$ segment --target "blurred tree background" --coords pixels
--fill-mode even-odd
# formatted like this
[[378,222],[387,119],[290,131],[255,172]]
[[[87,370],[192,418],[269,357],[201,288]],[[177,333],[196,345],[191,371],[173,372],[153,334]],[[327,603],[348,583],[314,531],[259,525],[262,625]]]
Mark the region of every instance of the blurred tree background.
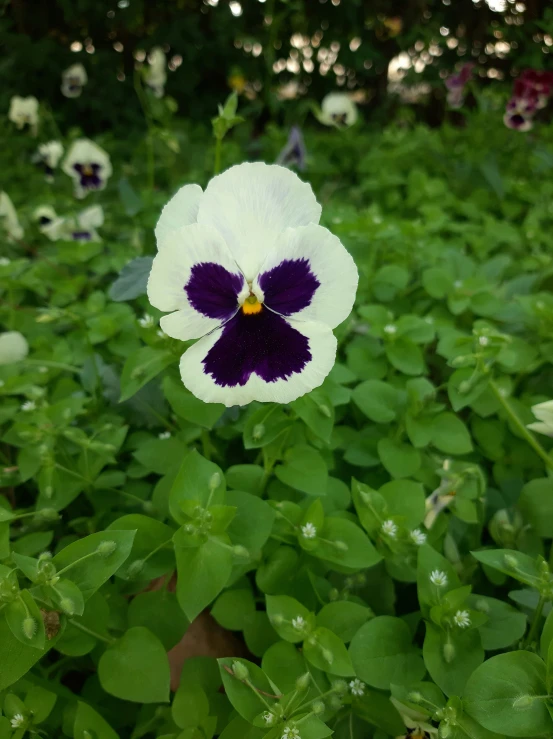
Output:
[[[495,85],[506,100],[513,76],[524,68],[553,69],[553,8],[548,0],[246,0],[45,0],[10,0],[0,10],[1,78],[0,105],[6,110],[12,94],[33,95],[50,104],[69,126],[86,120],[88,135],[110,128],[130,128],[142,117],[133,88],[133,69],[156,44],[165,49],[169,63],[168,93],[177,101],[180,114],[194,120],[206,120],[233,86],[246,97],[259,129],[269,118],[286,123],[282,100],[297,99],[293,117],[301,121],[309,109],[308,100],[319,101],[324,94],[336,88],[354,91],[368,118],[378,123],[388,120],[403,102],[414,103],[414,117],[431,124],[440,124],[445,112],[444,78],[464,61],[476,62],[475,75],[482,85]],[[76,100],[65,100],[59,89],[60,72],[74,62],[82,62],[89,73],[89,93]]]

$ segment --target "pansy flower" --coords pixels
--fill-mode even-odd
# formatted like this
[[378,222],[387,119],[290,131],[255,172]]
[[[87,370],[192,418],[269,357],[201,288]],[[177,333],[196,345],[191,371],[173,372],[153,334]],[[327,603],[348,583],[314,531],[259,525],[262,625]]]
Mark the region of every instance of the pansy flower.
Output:
[[541,70],[537,70],[527,69],[515,80],[513,93],[513,97],[536,97],[536,107],[540,109],[545,107],[553,90],[553,72]]
[[247,163],[235,166],[210,181],[204,193],[198,185],[186,185],[165,205],[156,228],[158,250],[148,281],[148,295],[151,305],[170,314],[161,318],[160,327],[173,339],[200,339],[183,354],[180,367],[183,382],[200,400],[242,406],[253,401],[288,403],[321,384],[335,363],[336,340],[331,330],[347,318],[353,305],[358,281],[356,265],[339,240],[318,223],[322,211],[310,187],[287,168],[261,163]]
[[447,101],[449,108],[458,109],[462,107],[464,102],[465,96],[464,88],[471,78],[473,69],[475,65],[471,62],[463,64],[459,72],[450,75],[445,81],[445,85],[448,90],[447,97]]
[[167,77],[166,66],[166,55],[160,47],[155,47],[148,56],[149,65],[144,74],[144,79],[145,83],[152,91],[155,97],[159,98],[163,97]]
[[283,166],[295,166],[299,171],[304,171],[306,166],[306,149],[301,129],[297,126],[293,126],[290,132],[287,143],[281,151],[277,159],[276,163]]
[[70,98],[74,98],[78,97],[82,94],[83,88],[86,84],[88,80],[86,69],[82,64],[78,63],[72,65],[62,72],[62,78],[61,91],[64,96]]
[[103,208],[99,205],[95,205],[81,211],[75,218],[69,220],[69,224],[71,228],[71,236],[72,240],[82,242],[96,242],[101,241],[101,238],[96,230],[104,224],[104,213]]
[[104,189],[112,172],[112,168],[109,156],[106,151],[89,139],[78,139],[72,144],[62,165],[63,171],[73,179],[76,198],[83,198],[91,191]]
[[358,115],[357,107],[353,100],[345,93],[339,93],[337,92],[326,95],[321,104],[321,111],[319,117],[319,121],[325,125],[341,128],[349,127],[357,121]]
[[15,241],[21,239],[24,233],[23,229],[20,224],[15,208],[9,196],[4,192],[0,191],[0,227],[2,227],[5,232],[6,236],[9,241]]
[[23,129],[27,124],[33,135],[36,135],[38,127],[39,117],[38,115],[39,105],[37,98],[33,96],[26,97],[16,96],[11,97],[8,115],[9,120],[13,122],[19,130]]
[[60,141],[53,140],[39,145],[36,153],[33,157],[33,162],[43,168],[45,175],[47,181],[51,182],[53,179],[54,170],[56,169],[63,154],[64,148]]
[[51,240],[57,240],[50,236],[48,229],[51,225],[57,221],[63,221],[58,216],[54,208],[48,205],[41,205],[35,209],[32,215],[32,219],[37,225],[39,229],[42,233],[46,233]]
[[85,209],[75,216],[63,217],[58,216],[53,208],[49,206],[40,206],[34,211],[33,218],[37,223],[40,231],[52,241],[59,241],[57,240],[84,242],[97,242],[102,240],[97,231],[104,221],[104,212],[102,206],[95,205]]
[[537,97],[527,97],[513,98],[507,104],[505,113],[503,119],[504,123],[507,127],[520,132],[525,132],[533,129],[533,117],[537,109]]

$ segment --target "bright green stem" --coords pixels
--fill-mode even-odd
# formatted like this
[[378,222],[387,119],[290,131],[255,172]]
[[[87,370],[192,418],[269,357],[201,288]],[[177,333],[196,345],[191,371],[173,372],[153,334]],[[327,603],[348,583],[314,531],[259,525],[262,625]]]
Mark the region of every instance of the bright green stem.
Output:
[[536,635],[542,615],[544,606],[546,601],[544,596],[540,595],[537,607],[535,612],[530,629],[526,638],[524,642],[524,646],[527,647],[532,644]]
[[112,645],[117,640],[111,637],[107,637],[92,630],[77,621],[70,619],[70,623],[78,629],[103,642],[107,644]]
[[553,470],[553,459],[547,453],[533,435],[526,427],[516,414],[493,380],[490,380],[490,386],[495,396],[500,403],[510,419],[523,437],[536,453],[545,463],[549,467]]
[[244,682],[253,692],[259,699],[267,709],[268,711],[272,713],[272,709],[271,705],[267,702],[258,690],[252,684],[249,680],[245,680]]
[[98,556],[99,552],[98,551],[94,551],[89,553],[69,564],[65,567],[58,571],[57,571],[56,575],[59,576],[66,572],[73,567],[90,558],[94,556]]
[[214,175],[216,175],[220,172],[221,166],[222,138],[216,138],[215,150],[214,167]]
[[75,366],[64,363],[54,361],[46,360],[37,360],[27,359],[22,362],[22,364],[27,365],[41,367],[41,366],[68,371],[77,374],[81,373],[81,369]]

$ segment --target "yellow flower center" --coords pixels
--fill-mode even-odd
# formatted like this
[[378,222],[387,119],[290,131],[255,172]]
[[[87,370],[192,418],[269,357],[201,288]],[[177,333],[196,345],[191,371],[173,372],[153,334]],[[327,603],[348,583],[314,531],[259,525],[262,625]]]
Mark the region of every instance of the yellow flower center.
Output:
[[262,303],[260,303],[255,295],[251,294],[245,301],[242,305],[242,310],[245,315],[251,315],[260,313],[262,309]]
[[93,175],[93,169],[91,165],[90,164],[86,164],[84,165],[83,166],[82,171],[85,176],[89,176]]

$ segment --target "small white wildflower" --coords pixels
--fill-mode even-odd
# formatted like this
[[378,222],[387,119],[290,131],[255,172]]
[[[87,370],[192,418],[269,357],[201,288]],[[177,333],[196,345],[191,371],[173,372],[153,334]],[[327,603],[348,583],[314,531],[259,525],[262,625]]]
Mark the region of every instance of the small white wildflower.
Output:
[[267,711],[262,714],[262,717],[268,727],[269,726],[273,723],[275,717],[273,713]]
[[25,722],[25,717],[20,713],[16,713],[12,718],[10,722],[12,728],[18,728],[22,726]]
[[31,412],[35,410],[36,408],[36,404],[33,400],[29,400],[24,402],[21,406],[21,410],[25,412]]
[[420,546],[426,542],[427,536],[424,532],[419,529],[415,529],[410,532],[410,537],[412,541],[415,545]]
[[490,341],[488,337],[486,336],[480,336],[478,340],[479,345],[484,347],[488,345],[489,345]]
[[398,530],[398,528],[394,521],[390,519],[384,521],[381,527],[382,533],[392,538],[396,538]]
[[146,329],[148,328],[152,328],[155,324],[154,318],[149,314],[145,313],[142,317],[138,319],[138,323],[141,327]]
[[171,438],[171,432],[169,431],[165,431],[158,434],[158,438],[164,440]]
[[365,691],[365,686],[363,682],[356,678],[349,682],[349,687],[352,695],[359,697],[364,695]]
[[430,575],[430,582],[438,587],[444,587],[448,584],[448,579],[446,573],[440,570],[433,570]]
[[465,628],[470,626],[471,622],[469,612],[465,610],[458,610],[455,614],[453,618],[455,624],[460,628]]
[[397,328],[396,326],[392,324],[387,324],[389,325],[384,326],[384,333],[391,335],[395,334],[397,332]]
[[303,630],[305,628],[306,624],[305,620],[302,616],[298,616],[292,619],[292,624],[293,628],[299,631]]
[[317,529],[313,523],[308,522],[301,527],[301,533],[304,538],[311,539],[315,538],[317,533]]
[[298,729],[294,727],[286,726],[283,731],[281,739],[301,739],[300,734]]
[[162,329],[158,329],[156,332],[156,335],[160,338],[166,339],[168,336]]

